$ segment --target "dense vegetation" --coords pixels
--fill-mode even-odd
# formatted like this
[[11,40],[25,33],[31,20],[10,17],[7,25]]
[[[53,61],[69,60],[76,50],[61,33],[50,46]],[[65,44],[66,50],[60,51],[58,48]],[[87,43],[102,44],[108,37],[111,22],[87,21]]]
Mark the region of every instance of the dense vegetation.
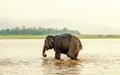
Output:
[[0,35],[41,35],[54,34],[68,33],[70,33],[79,35],[81,34],[77,31],[70,30],[66,28],[61,29],[57,30],[59,29],[49,28],[44,28],[38,27],[40,28],[33,27],[27,28],[24,26],[20,27],[17,27],[9,29],[4,29],[0,30]]
[[79,38],[90,39],[94,39],[99,38],[97,39],[106,38],[120,38],[120,35],[80,35],[80,33],[78,31],[70,30],[66,28],[61,29],[47,28],[40,28],[42,27],[37,28],[33,27],[27,28],[25,26],[12,28],[10,29],[11,28],[8,29],[4,29],[0,30],[0,39],[41,39],[45,38],[48,34],[58,34],[65,33],[69,33],[73,34],[78,35]]

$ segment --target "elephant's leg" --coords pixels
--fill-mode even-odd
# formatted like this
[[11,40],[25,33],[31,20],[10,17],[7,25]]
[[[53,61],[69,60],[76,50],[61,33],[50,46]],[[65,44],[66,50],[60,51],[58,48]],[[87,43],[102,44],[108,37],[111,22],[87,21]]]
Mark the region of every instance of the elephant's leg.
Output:
[[74,56],[76,60],[78,60],[77,56],[78,58],[78,53],[76,53],[75,56]]
[[61,56],[60,51],[58,48],[56,51],[55,49],[55,59],[60,59]]
[[76,59],[74,53],[74,51],[73,50],[69,50],[67,54],[67,56],[71,58],[72,59]]
[[66,55],[69,57],[74,60],[79,60],[77,58],[79,53],[79,52],[80,51],[76,52],[72,50],[69,50],[68,54]]

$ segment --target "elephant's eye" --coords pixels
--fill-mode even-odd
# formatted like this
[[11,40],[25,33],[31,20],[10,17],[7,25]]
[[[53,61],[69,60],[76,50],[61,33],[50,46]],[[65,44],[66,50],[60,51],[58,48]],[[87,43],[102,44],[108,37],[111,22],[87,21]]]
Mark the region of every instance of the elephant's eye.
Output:
[[51,43],[49,40],[48,42],[49,46]]

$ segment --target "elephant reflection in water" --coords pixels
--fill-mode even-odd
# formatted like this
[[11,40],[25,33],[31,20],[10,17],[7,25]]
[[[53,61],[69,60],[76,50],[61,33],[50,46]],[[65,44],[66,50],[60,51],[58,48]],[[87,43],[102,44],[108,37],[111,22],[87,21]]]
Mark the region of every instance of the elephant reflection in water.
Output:
[[82,49],[82,45],[81,42],[78,37],[77,37],[73,35],[69,34],[65,33],[67,34],[63,34],[52,36],[53,35],[48,35],[45,40],[42,54],[44,58],[45,57],[47,56],[45,53],[45,51],[50,49],[54,49],[55,53],[55,59],[60,59],[61,55],[61,53],[65,54],[70,58],[74,60],[77,60],[78,55],[80,50]]

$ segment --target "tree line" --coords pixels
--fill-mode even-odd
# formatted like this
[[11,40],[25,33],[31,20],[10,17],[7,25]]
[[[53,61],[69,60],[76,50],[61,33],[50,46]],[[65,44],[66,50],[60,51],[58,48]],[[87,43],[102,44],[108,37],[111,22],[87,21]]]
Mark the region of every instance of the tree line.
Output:
[[11,28],[9,28],[0,30],[0,35],[42,35],[55,34],[68,33],[79,35],[80,35],[80,32],[78,31],[70,30],[66,28],[61,29],[51,28],[45,28],[37,27],[39,28],[33,27],[26,28],[25,26],[21,26],[23,27],[17,27],[9,29]]

